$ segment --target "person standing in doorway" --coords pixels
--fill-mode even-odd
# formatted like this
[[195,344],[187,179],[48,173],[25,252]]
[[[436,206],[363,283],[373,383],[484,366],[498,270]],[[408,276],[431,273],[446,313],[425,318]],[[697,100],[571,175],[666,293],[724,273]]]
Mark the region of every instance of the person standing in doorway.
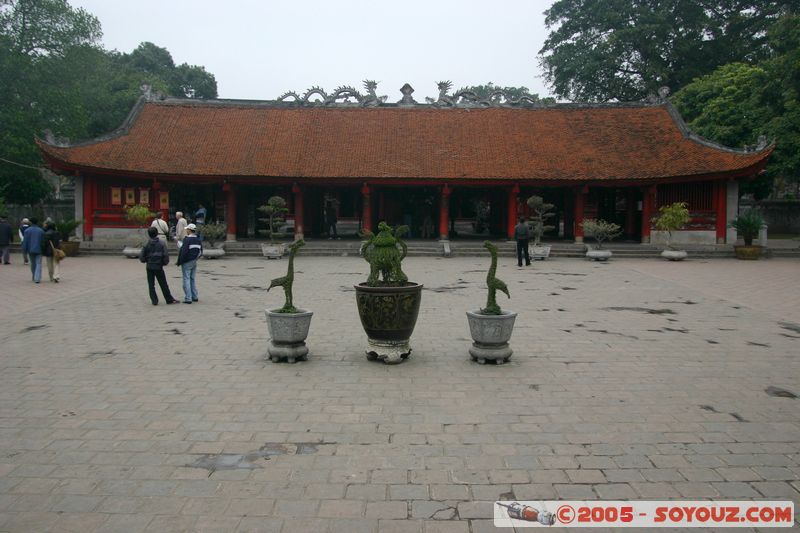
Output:
[[207,215],[207,210],[202,203],[199,202],[197,211],[195,213],[195,217],[194,224],[199,225],[205,224],[206,219]]
[[531,233],[530,227],[525,222],[524,218],[519,218],[519,221],[514,230],[514,236],[516,241],[518,266],[522,267],[522,260],[524,256],[526,266],[530,266],[531,263],[529,255],[528,246]]
[[42,266],[42,249],[44,242],[44,231],[38,225],[38,219],[32,216],[30,220],[30,226],[23,232],[23,253],[28,254],[32,275],[32,279],[36,284],[40,283]]
[[198,302],[198,295],[195,278],[197,265],[197,261],[202,254],[202,243],[195,233],[197,228],[195,224],[188,224],[186,228],[186,236],[179,251],[177,265],[181,267],[182,271],[182,278],[185,304],[190,304],[194,302]]
[[163,215],[161,211],[158,211],[155,218],[151,224],[151,227],[156,228],[157,234],[158,239],[165,243],[167,242],[169,234],[169,227],[166,221],[163,220]]
[[150,240],[142,249],[140,253],[139,260],[146,265],[147,279],[150,298],[153,305],[158,305],[158,299],[155,287],[155,281],[158,280],[161,291],[167,304],[174,304],[179,302],[171,294],[163,268],[169,262],[169,258],[166,244],[158,238],[158,230],[151,226],[148,230],[148,235]]
[[176,226],[176,240],[179,251],[182,246],[186,233],[187,221],[184,217],[182,211],[176,211],[176,218],[177,219]]
[[4,215],[0,215],[0,259],[2,259],[2,264],[6,265],[10,264],[10,246],[13,239],[13,234],[11,226]]
[[[24,242],[24,233],[27,228],[30,227],[30,222],[28,218],[23,218],[20,224],[18,232],[20,239],[21,246]],[[27,253],[23,250],[22,252],[24,264],[27,265],[29,262],[29,258]]]
[[49,278],[51,282],[58,283],[60,278],[59,267],[59,261],[55,254],[55,250],[60,248],[60,235],[53,222],[46,222],[44,225],[44,239],[42,249],[42,255],[45,259],[47,264]]
[[337,232],[337,224],[338,220],[337,215],[337,202],[335,198],[328,198],[326,201],[325,218],[328,229],[329,239],[339,239]]

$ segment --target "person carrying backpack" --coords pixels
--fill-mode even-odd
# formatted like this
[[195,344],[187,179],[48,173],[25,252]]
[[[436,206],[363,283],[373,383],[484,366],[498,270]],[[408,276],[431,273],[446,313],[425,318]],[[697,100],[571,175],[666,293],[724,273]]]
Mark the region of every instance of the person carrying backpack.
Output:
[[167,304],[173,304],[180,303],[171,294],[166,278],[163,267],[169,263],[169,258],[166,244],[159,239],[159,230],[155,227],[151,226],[148,230],[148,234],[150,241],[142,247],[139,258],[139,261],[146,264],[147,279],[150,298],[153,305],[158,305],[158,299],[155,288],[155,280],[158,280],[161,291]]

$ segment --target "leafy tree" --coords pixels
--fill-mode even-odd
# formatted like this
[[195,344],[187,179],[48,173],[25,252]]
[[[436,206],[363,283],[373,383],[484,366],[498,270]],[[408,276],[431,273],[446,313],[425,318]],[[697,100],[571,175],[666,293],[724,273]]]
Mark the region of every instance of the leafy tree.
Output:
[[166,92],[172,96],[184,98],[208,98],[212,99],[217,97],[217,84],[214,76],[206,71],[202,66],[189,65],[184,63],[176,67],[169,51],[150,42],[143,42],[130,54],[122,58],[129,65],[139,71],[158,77],[166,83]]
[[635,101],[656,93],[659,87],[667,86],[674,92],[695,78],[709,73],[720,66],[734,61],[754,62],[767,57],[769,51],[766,40],[767,30],[780,15],[797,8],[794,2],[771,0],[558,0],[545,12],[547,25],[551,30],[539,54],[546,77],[556,95],[567,99],[590,101]]
[[31,57],[36,57],[62,54],[71,46],[96,45],[102,35],[100,21],[81,8],[74,9],[64,0],[1,0],[0,5],[0,33],[10,41],[4,44],[15,54]]
[[[523,86],[517,87],[502,87],[494,85],[491,81],[486,84],[466,87],[465,89],[473,92],[481,99],[487,99],[495,91],[501,90],[505,92],[512,98],[516,100],[524,96],[530,98],[535,101],[545,103],[555,103],[555,99],[551,97],[540,98],[538,94],[530,92],[528,88]],[[497,96],[493,99],[498,100]]]

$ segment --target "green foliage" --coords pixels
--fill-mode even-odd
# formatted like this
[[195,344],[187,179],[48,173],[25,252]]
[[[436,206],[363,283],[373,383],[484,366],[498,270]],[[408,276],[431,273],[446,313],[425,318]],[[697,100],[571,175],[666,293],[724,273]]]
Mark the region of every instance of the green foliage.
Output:
[[360,248],[360,253],[370,265],[370,272],[366,284],[372,287],[381,287],[404,286],[409,280],[402,270],[401,263],[407,254],[407,246],[401,237],[409,231],[408,226],[400,226],[395,230],[385,222],[381,221],[378,226],[379,233],[375,234],[368,230],[364,230],[361,235],[365,238]]
[[484,246],[489,252],[491,256],[491,264],[486,279],[488,290],[486,306],[480,310],[480,314],[487,315],[499,315],[504,314],[496,299],[496,293],[498,290],[506,294],[507,297],[510,298],[510,293],[507,287],[506,283],[496,277],[497,261],[497,247],[488,240],[484,242]]
[[670,244],[672,237],[672,232],[682,229],[691,219],[689,212],[687,202],[677,202],[667,206],[663,206],[659,209],[660,214],[652,220],[657,230],[667,231],[667,247],[671,248]]
[[612,240],[621,234],[621,227],[617,224],[608,222],[601,219],[587,219],[582,222],[582,227],[585,235],[595,239],[598,249],[602,249],[603,242]]
[[[551,97],[540,98],[538,94],[530,93],[529,89],[523,86],[519,87],[505,87],[495,86],[491,81],[486,84],[466,87],[465,89],[473,92],[481,99],[487,99],[495,91],[505,91],[512,99],[517,100],[524,96],[530,98],[535,101],[547,104],[556,103],[555,99]],[[491,100],[496,101],[500,99],[498,95]]]
[[744,239],[746,245],[751,245],[754,238],[758,236],[761,227],[764,223],[762,216],[754,209],[749,209],[732,220],[729,225],[736,230],[738,235]]
[[539,246],[543,235],[548,231],[554,230],[556,226],[548,225],[545,223],[556,215],[552,212],[555,204],[545,203],[543,198],[539,196],[533,195],[527,199],[527,204],[531,210],[530,220],[533,224],[532,231],[534,238],[533,246]]
[[125,217],[130,221],[137,225],[139,228],[143,228],[150,220],[156,216],[156,212],[151,212],[148,206],[144,204],[139,204],[133,206],[127,207]]
[[224,241],[227,235],[227,224],[219,222],[212,222],[214,223],[201,224],[197,226],[197,233],[213,247],[217,241]]
[[285,234],[278,232],[278,227],[284,220],[284,215],[288,212],[286,200],[280,196],[273,196],[268,199],[266,204],[256,208],[267,215],[267,218],[260,218],[259,221],[267,223],[268,229],[258,231],[264,235],[268,235],[271,243],[275,244],[275,237],[283,237]]
[[82,220],[68,219],[66,220],[61,220],[55,223],[56,230],[57,230],[61,238],[65,241],[69,241],[70,237],[74,234],[75,229],[85,221]]
[[539,54],[546,78],[556,95],[567,99],[588,101],[637,100],[656,93],[659,87],[667,86],[674,92],[695,78],[709,73],[718,67],[736,61],[755,61],[767,57],[766,31],[781,14],[791,9],[789,2],[777,0],[727,0],[723,2],[699,2],[695,0],[558,0],[545,12],[547,25],[551,30]]

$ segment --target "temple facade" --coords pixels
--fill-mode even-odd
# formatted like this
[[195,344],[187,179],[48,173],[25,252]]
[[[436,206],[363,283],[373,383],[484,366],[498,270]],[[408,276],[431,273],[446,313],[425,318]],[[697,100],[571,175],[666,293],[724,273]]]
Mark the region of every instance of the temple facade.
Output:
[[379,220],[411,226],[412,236],[443,239],[473,236],[512,237],[516,219],[527,214],[526,198],[535,193],[556,206],[552,237],[582,242],[582,220],[595,217],[620,224],[627,239],[645,243],[658,238],[651,221],[660,206],[687,201],[692,220],[676,241],[705,244],[733,242],[735,235],[727,224],[738,212],[738,182],[761,173],[773,148],[766,145],[740,150],[718,145],[693,135],[664,95],[646,102],[595,105],[575,104],[542,105],[501,95],[482,101],[468,94],[441,95],[423,105],[412,99],[408,84],[399,103],[388,103],[371,92],[365,96],[351,89],[330,96],[315,88],[316,99],[291,93],[276,101],[186,100],[145,93],[120,129],[96,139],[75,144],[50,138],[36,140],[50,168],[76,178],[76,218],[85,220],[79,235],[85,240],[113,238],[130,233],[133,227],[124,216],[126,206],[143,203],[171,217],[177,209],[191,215],[201,203],[208,210],[208,219],[226,223],[229,240],[259,237],[262,215],[256,209],[273,195],[283,196],[289,207],[288,222],[296,237],[327,236],[326,216],[335,210],[341,234],[376,228]]

